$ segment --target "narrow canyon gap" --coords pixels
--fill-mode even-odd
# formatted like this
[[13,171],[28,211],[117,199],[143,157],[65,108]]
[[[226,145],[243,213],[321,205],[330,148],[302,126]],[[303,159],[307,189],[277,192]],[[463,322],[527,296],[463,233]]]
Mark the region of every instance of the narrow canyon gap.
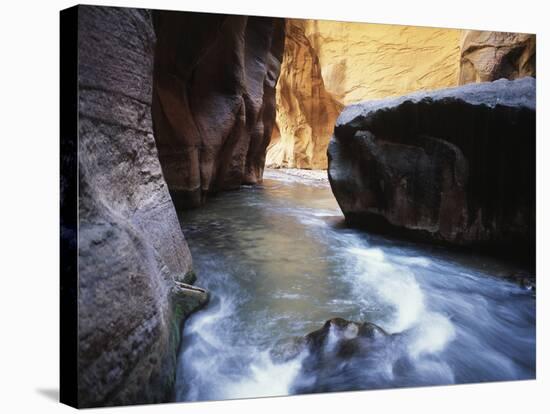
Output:
[[[534,127],[535,39],[532,35],[104,7],[78,6],[79,225],[78,376],[80,407],[212,399],[534,378],[535,282],[531,271],[484,256],[463,254],[390,238],[391,226],[458,245],[480,240],[497,247],[508,236],[532,253],[534,236]],[[373,216],[391,225],[380,235],[346,226],[371,222]],[[502,78],[521,80],[467,85]],[[285,166],[323,171],[285,171]],[[483,195],[496,194],[500,207]],[[408,96],[419,89],[438,90]],[[485,169],[481,158],[492,153]]]
[[528,34],[437,28],[297,19],[286,19],[286,46],[276,95],[277,105],[276,127],[268,148],[266,162],[268,167],[322,169],[327,169],[327,147],[338,115],[344,106],[368,100],[396,97],[421,90],[432,90],[478,82],[494,81],[501,78],[512,79],[536,75],[535,36]]

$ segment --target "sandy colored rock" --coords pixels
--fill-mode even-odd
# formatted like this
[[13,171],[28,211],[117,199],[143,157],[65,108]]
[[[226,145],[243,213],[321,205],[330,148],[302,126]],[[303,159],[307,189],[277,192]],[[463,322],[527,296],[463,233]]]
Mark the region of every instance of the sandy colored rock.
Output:
[[498,32],[467,30],[462,33],[461,46],[460,69],[459,83],[464,84],[475,82],[493,81],[501,78],[514,79],[529,76],[536,76],[536,38],[533,34]]
[[454,29],[344,22],[317,20],[307,20],[306,33],[318,55],[326,88],[338,101],[346,105],[360,101],[402,95],[413,91],[434,89],[456,85],[459,67],[459,46],[461,31]]
[[334,122],[342,106],[363,100],[395,96],[423,89],[427,90],[457,85],[460,57],[460,30],[360,23],[289,19],[287,23],[287,42],[277,92],[277,127],[268,150],[267,165],[275,167],[326,168],[326,149],[334,126]]
[[275,86],[278,79],[284,44],[284,19],[163,11],[155,11],[154,16],[157,45],[155,57],[153,115],[155,134],[162,169],[176,207],[191,207],[201,205],[207,193],[237,188],[243,183],[255,183],[261,180],[265,158],[265,151],[270,140],[275,117]]
[[161,402],[167,402],[171,396],[182,319],[206,302],[206,291],[177,282],[190,282],[192,266],[191,256],[179,224],[161,169],[153,136],[151,113],[153,58],[155,39],[150,13],[140,9],[79,6],[78,59],[79,118],[78,161],[79,174],[78,289],[78,406],[84,407]]
[[309,20],[288,20],[286,24],[286,34],[284,58],[276,94],[277,116],[276,121],[278,127],[273,135],[267,153],[266,165],[278,167],[313,168],[327,168],[326,150],[328,143],[327,137],[331,135],[334,123],[342,106],[325,89],[318,56],[310,41],[305,35],[305,30]]

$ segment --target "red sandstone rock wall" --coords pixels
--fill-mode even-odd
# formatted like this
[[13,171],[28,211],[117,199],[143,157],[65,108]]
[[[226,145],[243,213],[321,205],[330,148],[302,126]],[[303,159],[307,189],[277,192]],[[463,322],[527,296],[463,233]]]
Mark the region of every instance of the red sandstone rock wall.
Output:
[[237,188],[243,183],[256,183],[262,179],[266,149],[271,136],[275,115],[275,88],[279,75],[284,45],[284,19],[160,11],[154,12],[157,41],[155,60],[153,103],[153,118],[156,141],[163,172],[176,207],[191,207],[201,205],[207,193]]

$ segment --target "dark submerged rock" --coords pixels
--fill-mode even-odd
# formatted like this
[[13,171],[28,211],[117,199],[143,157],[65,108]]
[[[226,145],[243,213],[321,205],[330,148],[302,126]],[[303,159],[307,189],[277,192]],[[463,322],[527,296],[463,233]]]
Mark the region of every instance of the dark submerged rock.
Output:
[[532,291],[533,293],[536,292],[536,279],[535,275],[529,273],[521,272],[513,272],[505,275],[504,274],[504,278],[512,282],[517,284],[524,289]]
[[285,362],[298,356],[304,351],[308,350],[307,363],[320,364],[326,357],[333,360],[342,359],[348,359],[368,352],[369,346],[378,340],[389,336],[381,327],[369,322],[354,322],[339,318],[334,318],[325,322],[322,328],[312,332],[303,337],[293,337],[279,341],[270,352],[272,360],[276,362]]
[[324,355],[329,354],[341,358],[348,358],[361,353],[368,352],[369,345],[373,341],[389,335],[383,329],[376,325],[369,322],[356,322],[350,321],[340,318],[333,318],[325,323],[323,327],[316,331],[309,333],[306,337],[306,343],[311,354],[318,355]]
[[535,230],[535,79],[524,78],[515,81],[501,80],[427,92],[416,93],[397,98],[364,102],[346,107],[338,119],[328,150],[330,184],[347,222],[373,231],[446,244],[472,247],[519,257],[534,263]]
[[281,341],[274,346],[270,352],[272,360],[276,363],[283,363],[301,356],[301,369],[292,386],[294,392],[300,393],[323,392],[333,391],[338,389],[349,390],[350,384],[341,383],[342,376],[356,375],[356,369],[362,370],[367,360],[373,360],[371,364],[375,364],[381,353],[385,352],[394,353],[394,339],[401,337],[397,334],[391,335],[378,326],[369,322],[354,322],[339,318],[334,318],[325,322],[322,328],[312,332],[303,337],[295,337]]

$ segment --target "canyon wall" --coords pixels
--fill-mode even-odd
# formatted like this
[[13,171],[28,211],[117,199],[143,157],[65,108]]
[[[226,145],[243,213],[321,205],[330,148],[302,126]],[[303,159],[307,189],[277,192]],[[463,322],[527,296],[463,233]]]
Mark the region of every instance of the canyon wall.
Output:
[[508,257],[520,257],[533,264],[535,241],[535,78],[527,77],[512,81],[502,79],[494,82],[480,83],[380,100],[367,101],[346,107],[338,118],[329,147],[329,180],[334,194],[348,222],[376,232],[391,233],[411,238],[490,250]]
[[175,374],[176,354],[180,339],[181,322],[185,316],[206,302],[206,291],[188,285],[194,281],[191,256],[179,224],[161,169],[153,135],[151,113],[153,58],[155,39],[150,13],[140,9],[78,6],[78,51],[79,129],[78,152],[79,183],[78,282],[78,403],[80,407],[159,402],[170,400]]
[[361,101],[401,95],[422,89],[435,89],[455,85],[459,68],[459,45],[461,30],[454,29],[344,22],[317,20],[309,20],[306,33],[318,55],[322,68],[322,74],[327,90],[340,102],[345,105]]
[[287,19],[287,39],[280,79],[277,88],[277,124],[267,152],[267,165],[271,167],[327,168],[326,151],[335,121],[343,106],[361,101],[397,96],[420,90],[430,90],[475,82],[491,81],[501,78],[513,79],[536,75],[535,60],[535,35],[526,34],[375,24],[309,20]]
[[256,183],[262,179],[266,149],[271,137],[275,116],[275,87],[279,74],[284,46],[284,19],[163,11],[154,11],[154,19],[157,42],[155,55],[153,97],[153,118],[155,135],[161,166],[173,200],[178,208],[195,207],[203,203],[206,194],[221,190],[236,189],[243,183]]
[[421,89],[432,89],[456,85],[459,71],[461,30],[405,26],[309,20],[289,19],[287,23],[287,38],[281,74],[277,88],[277,127],[268,150],[266,165],[276,167],[327,168],[326,149],[338,114],[343,106],[363,100],[400,95]]
[[[174,209],[201,206],[207,194],[261,181],[267,149],[267,165],[306,168],[327,168],[327,142],[341,109],[352,102],[456,84],[462,61],[461,80],[534,74],[534,39],[472,35],[464,37],[461,62],[458,31],[454,30],[254,17],[85,6],[80,6],[78,40],[79,132],[78,151],[79,185],[78,388],[81,407],[169,401],[183,319],[205,303],[207,292],[193,286],[192,260]],[[347,218],[362,217],[362,209],[384,218],[394,227],[422,229],[435,238],[462,242],[508,238],[521,244],[531,236],[523,231],[534,219],[529,185],[534,109],[516,96],[505,109],[485,108],[457,92],[452,103],[436,102],[428,106],[420,97],[417,103],[361,107],[371,116],[347,119],[356,109],[345,109],[329,151],[332,161],[330,174],[334,192]],[[395,154],[394,148],[419,160],[421,176],[402,181],[411,171],[408,161]],[[479,150],[492,156],[489,170],[479,166],[473,153]],[[504,232],[494,233],[494,224],[510,223]],[[416,208],[407,204],[409,199],[419,203]],[[475,178],[481,183],[464,187]],[[514,145],[521,138],[529,145]],[[442,190],[443,203],[435,193]],[[511,184],[516,192],[506,193]],[[474,137],[481,147],[472,146]],[[360,196],[352,201],[350,192]],[[423,152],[436,158],[428,160]],[[501,169],[513,165],[509,172]]]
[[536,36],[532,34],[467,30],[462,33],[461,45],[459,85],[474,82],[494,81],[501,78],[514,79],[530,76],[536,76]]
[[276,117],[277,128],[274,133],[267,151],[267,166],[306,168],[326,168],[326,150],[328,143],[327,137],[331,135],[334,123],[342,106],[325,88],[318,56],[309,39],[305,34],[309,20],[287,20],[286,25],[286,36],[283,63],[277,88],[276,101],[277,110]]

